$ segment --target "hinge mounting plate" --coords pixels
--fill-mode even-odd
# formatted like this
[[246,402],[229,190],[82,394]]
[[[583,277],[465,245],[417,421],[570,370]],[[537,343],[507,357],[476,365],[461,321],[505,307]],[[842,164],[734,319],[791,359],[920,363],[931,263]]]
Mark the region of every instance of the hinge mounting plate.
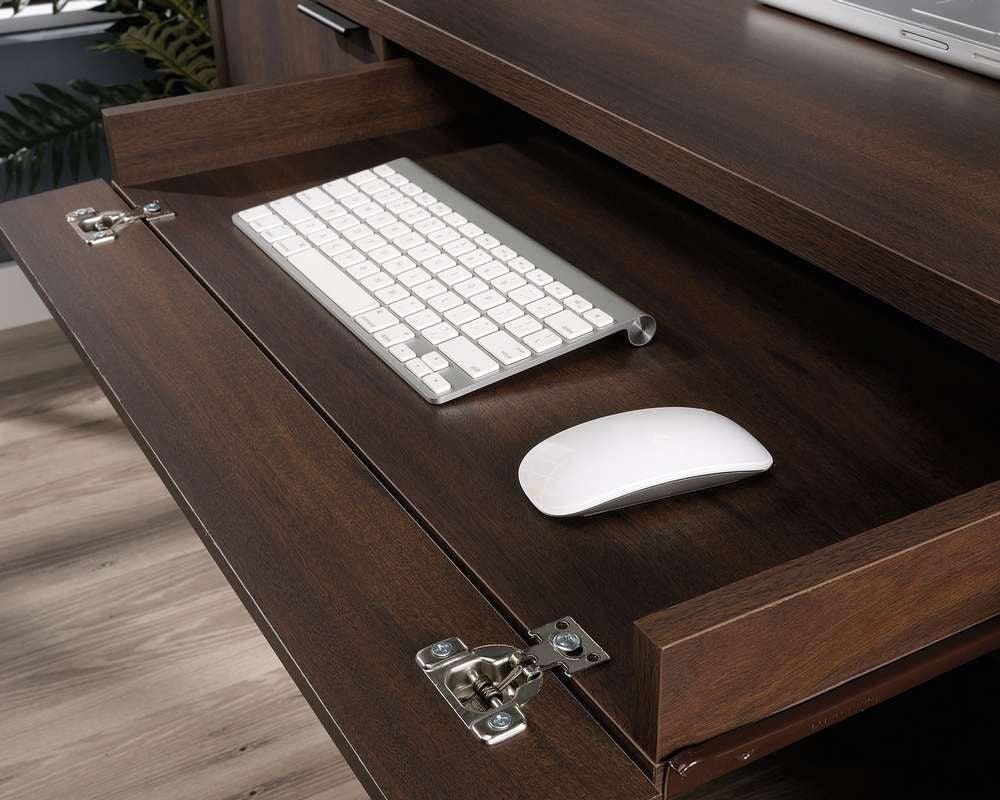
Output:
[[166,208],[158,201],[154,200],[137,207],[133,207],[125,210],[97,211],[91,207],[80,208],[66,214],[66,221],[87,245],[101,245],[115,241],[121,231],[133,223],[140,221],[155,221],[169,219],[175,216],[174,212]]
[[572,675],[610,660],[609,656],[572,617],[563,617],[529,632],[534,643],[526,649],[497,643],[469,649],[461,638],[450,637],[423,648],[416,655],[417,664],[473,735],[487,744],[498,744],[526,730],[528,724],[523,708],[540,690],[545,672],[556,668]]

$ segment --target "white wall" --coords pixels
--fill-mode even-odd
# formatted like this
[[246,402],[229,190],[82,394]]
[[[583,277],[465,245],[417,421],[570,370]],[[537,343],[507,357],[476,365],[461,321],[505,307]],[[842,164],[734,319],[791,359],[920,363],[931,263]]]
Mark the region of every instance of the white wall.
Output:
[[43,320],[50,316],[43,304],[17,265],[12,262],[2,262],[0,266],[0,330]]

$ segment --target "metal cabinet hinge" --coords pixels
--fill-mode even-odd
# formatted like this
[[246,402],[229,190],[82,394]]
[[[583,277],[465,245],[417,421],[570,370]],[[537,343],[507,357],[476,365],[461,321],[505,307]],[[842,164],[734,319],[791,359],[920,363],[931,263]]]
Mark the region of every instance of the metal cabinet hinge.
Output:
[[422,649],[416,655],[417,664],[471,732],[486,744],[497,744],[522,732],[528,727],[523,707],[540,691],[544,672],[558,668],[570,675],[608,661],[610,657],[571,616],[556,621],[532,630],[529,635],[535,643],[527,648],[495,644],[481,646],[470,650],[459,637],[446,638]]
[[153,201],[140,206],[124,210],[98,211],[91,207],[76,209],[66,215],[66,220],[81,239],[88,245],[96,245],[105,244],[116,240],[120,231],[133,223],[144,220],[149,221],[169,219],[175,216],[174,212],[165,208],[159,201]]

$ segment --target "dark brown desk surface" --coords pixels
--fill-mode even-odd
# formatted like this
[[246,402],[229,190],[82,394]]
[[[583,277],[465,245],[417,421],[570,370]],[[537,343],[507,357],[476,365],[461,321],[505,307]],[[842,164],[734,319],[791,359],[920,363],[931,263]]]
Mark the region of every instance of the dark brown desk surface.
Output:
[[1000,350],[1000,83],[744,0],[574,0],[536,0],[331,0],[330,5],[416,52],[538,116],[693,199],[998,359]]
[[[589,630],[616,657],[607,668],[580,675],[578,681],[597,705],[626,731],[630,728],[632,621],[984,484],[1000,475],[995,405],[1000,371],[994,363],[903,316],[547,128],[529,125],[527,133],[469,126],[420,131],[128,189],[132,200],[161,199],[183,213],[158,230],[401,498],[473,573],[488,593],[525,629],[583,608]],[[429,406],[372,359],[370,352],[233,228],[229,215],[264,200],[406,154],[627,297],[639,297],[661,324],[656,341],[639,350],[616,337],[443,407]],[[717,409],[744,424],[772,449],[777,463],[771,474],[723,490],[582,520],[545,519],[530,506],[516,485],[517,462],[532,444],[571,424],[618,411],[655,405],[693,405]]]

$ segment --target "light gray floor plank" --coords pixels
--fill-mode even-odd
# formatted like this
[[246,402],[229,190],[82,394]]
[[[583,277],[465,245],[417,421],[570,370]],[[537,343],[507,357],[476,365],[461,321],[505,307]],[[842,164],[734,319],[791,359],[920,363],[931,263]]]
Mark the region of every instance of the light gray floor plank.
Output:
[[361,800],[366,795],[108,403],[54,323],[44,322],[0,333],[0,800],[135,800],[224,800],[250,797],[280,800]]

